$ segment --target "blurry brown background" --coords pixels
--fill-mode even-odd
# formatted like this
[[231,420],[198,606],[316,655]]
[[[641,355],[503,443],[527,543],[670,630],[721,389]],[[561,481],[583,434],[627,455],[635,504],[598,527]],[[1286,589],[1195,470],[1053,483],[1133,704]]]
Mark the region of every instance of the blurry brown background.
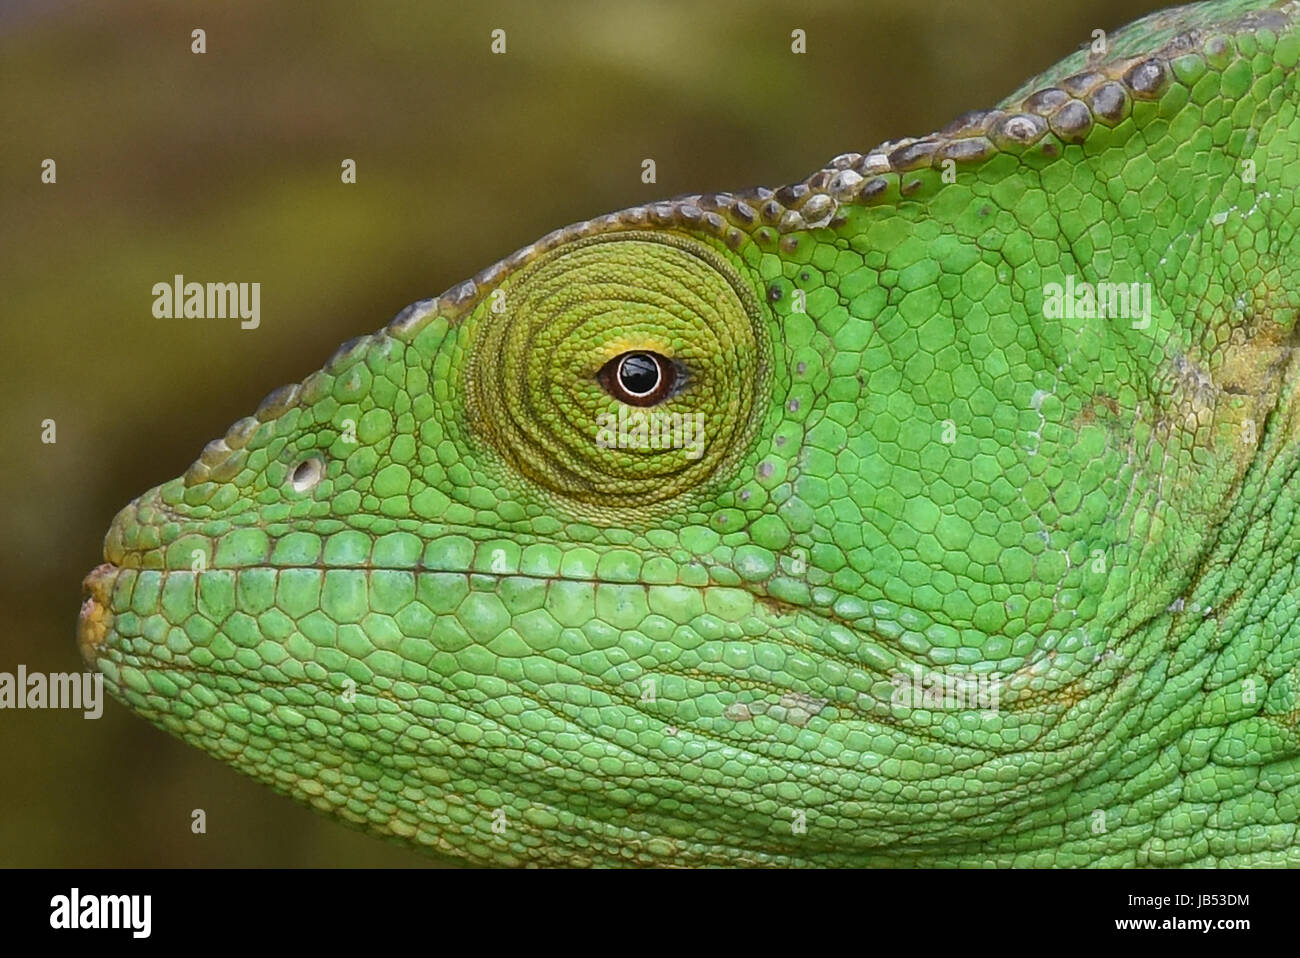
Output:
[[[358,2],[0,2],[0,273],[4,352],[0,543],[0,671],[79,671],[73,633],[82,576],[99,561],[103,535],[115,511],[137,493],[183,471],[203,447],[278,385],[302,379],[347,338],[379,328],[406,303],[435,294],[555,227],[659,197],[798,180],[836,154],[936,129],[965,109],[990,106],[1026,79],[1088,41],[1093,28],[1111,30],[1159,5],[1145,0],[930,0],[544,3]],[[107,702],[99,722],[69,711],[0,711],[0,866],[428,865],[424,859],[316,816]],[[243,332],[235,320],[155,320],[151,286],[178,273],[197,281],[261,282],[261,328]],[[206,809],[208,834],[191,836],[189,813]],[[357,160],[358,184],[340,184],[340,161]],[[658,184],[640,183],[642,158],[657,160]],[[508,53],[489,53],[492,29],[507,30]],[[40,184],[43,158],[57,160],[57,185]],[[807,30],[808,54],[790,53],[792,29]],[[57,420],[57,445],[40,443],[40,422]],[[207,30],[207,54],[189,52],[194,28]]]

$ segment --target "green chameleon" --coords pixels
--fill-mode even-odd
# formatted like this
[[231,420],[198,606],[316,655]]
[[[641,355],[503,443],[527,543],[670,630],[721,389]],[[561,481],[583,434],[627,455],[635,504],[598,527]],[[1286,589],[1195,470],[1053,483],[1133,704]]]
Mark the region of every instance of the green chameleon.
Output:
[[1300,5],[1220,0],[1155,14],[1071,56],[991,110],[968,113],[937,133],[838,157],[797,185],[655,202],[556,231],[339,350],[323,369],[275,393],[208,447],[185,474],[141,495],[114,519],[78,621],[79,648],[118,700],[153,723],[314,809],[438,855],[501,865],[1275,865],[1300,863],[1300,424],[1296,359],[1300,250]]

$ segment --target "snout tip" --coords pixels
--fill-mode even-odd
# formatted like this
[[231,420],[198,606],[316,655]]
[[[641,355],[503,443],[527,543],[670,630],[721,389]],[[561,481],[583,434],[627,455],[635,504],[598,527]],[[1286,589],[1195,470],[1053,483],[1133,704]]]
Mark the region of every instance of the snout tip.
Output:
[[77,625],[77,645],[85,662],[93,668],[112,623],[112,614],[110,610],[111,591],[119,570],[117,566],[106,563],[96,567],[83,579],[83,592],[85,596],[80,609]]

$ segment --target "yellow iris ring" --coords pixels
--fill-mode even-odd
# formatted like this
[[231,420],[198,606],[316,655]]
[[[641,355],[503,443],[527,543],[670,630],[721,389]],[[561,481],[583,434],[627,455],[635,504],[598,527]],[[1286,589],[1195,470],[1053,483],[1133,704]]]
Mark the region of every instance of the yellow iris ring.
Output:
[[[542,487],[577,501],[600,506],[641,505],[666,500],[701,485],[742,452],[756,429],[759,394],[767,388],[768,363],[762,315],[754,291],[722,255],[707,245],[678,234],[630,232],[582,239],[553,250],[506,279],[477,309],[465,390],[470,423],[514,469]],[[686,371],[681,390],[654,407],[634,408],[618,402],[597,383],[597,371],[614,356],[636,350],[654,351],[676,362]]]

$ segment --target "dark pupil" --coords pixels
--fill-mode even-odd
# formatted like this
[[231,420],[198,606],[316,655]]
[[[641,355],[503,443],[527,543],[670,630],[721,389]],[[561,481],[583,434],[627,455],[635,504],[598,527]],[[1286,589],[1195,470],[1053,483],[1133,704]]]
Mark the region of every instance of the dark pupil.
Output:
[[634,395],[644,395],[653,391],[658,384],[660,375],[658,364],[654,358],[645,354],[637,353],[628,356],[622,360],[619,369],[619,381],[625,390]]

